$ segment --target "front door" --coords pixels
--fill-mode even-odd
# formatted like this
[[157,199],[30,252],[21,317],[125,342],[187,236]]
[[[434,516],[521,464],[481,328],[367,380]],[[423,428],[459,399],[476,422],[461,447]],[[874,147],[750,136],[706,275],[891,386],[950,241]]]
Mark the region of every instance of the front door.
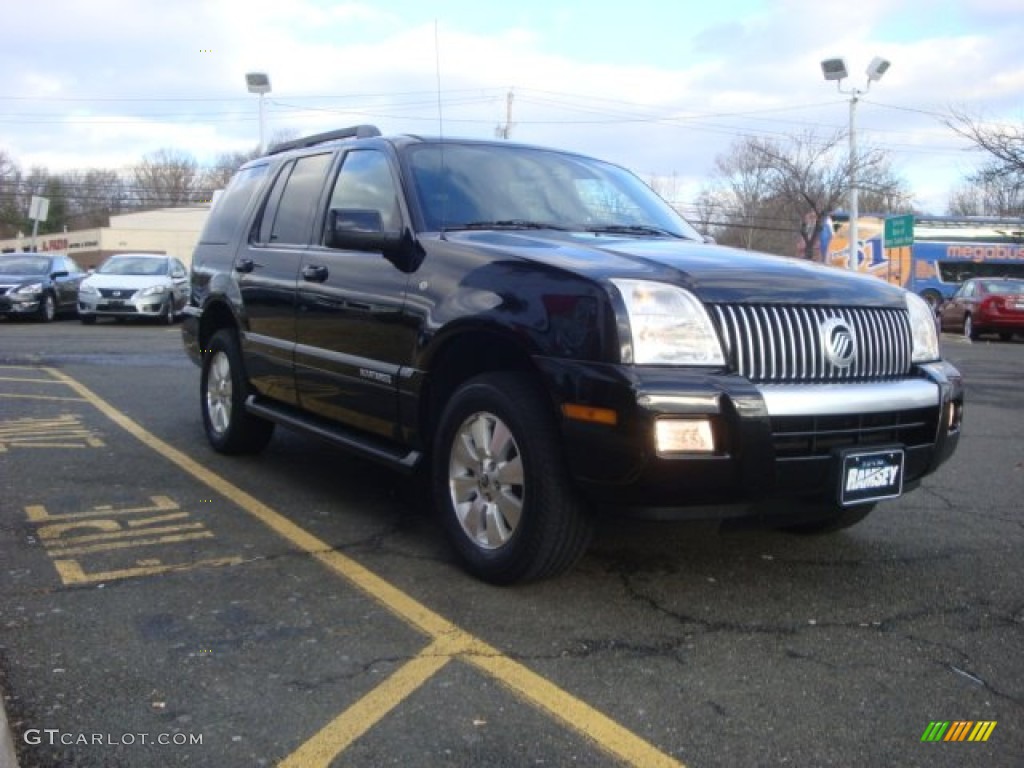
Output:
[[[399,370],[411,361],[417,332],[404,320],[403,307],[408,276],[378,252],[339,250],[320,245],[309,248],[300,267],[296,329],[296,376],[302,408],[385,437],[395,437],[397,428]],[[385,231],[400,231],[404,226],[397,185],[386,153],[371,149],[352,149],[342,158],[327,208],[378,211]]]

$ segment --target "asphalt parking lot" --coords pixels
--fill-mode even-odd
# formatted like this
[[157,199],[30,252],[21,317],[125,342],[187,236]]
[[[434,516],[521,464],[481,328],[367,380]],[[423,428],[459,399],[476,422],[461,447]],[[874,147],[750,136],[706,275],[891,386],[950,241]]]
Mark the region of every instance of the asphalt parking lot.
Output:
[[[21,768],[68,766],[615,766],[891,765],[910,766],[1019,766],[1024,752],[1024,414],[1019,403],[1024,341],[972,343],[944,336],[944,352],[966,375],[969,390],[959,454],[915,492],[879,508],[859,526],[834,536],[803,538],[769,531],[602,519],[593,547],[573,572],[557,580],[505,590],[475,582],[458,569],[414,482],[281,430],[260,457],[230,458],[214,454],[205,443],[197,400],[198,370],[184,357],[178,328],[108,323],[87,327],[68,320],[47,325],[0,322],[0,683]],[[932,741],[938,722],[979,737]]]

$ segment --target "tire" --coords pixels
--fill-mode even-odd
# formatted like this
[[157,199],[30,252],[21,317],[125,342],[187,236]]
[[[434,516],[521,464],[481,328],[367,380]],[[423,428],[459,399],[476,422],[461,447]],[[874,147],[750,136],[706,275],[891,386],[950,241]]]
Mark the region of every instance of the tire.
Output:
[[481,374],[460,387],[445,406],[436,435],[430,479],[434,501],[449,539],[467,571],[485,582],[502,585],[532,581],[555,576],[571,568],[584,552],[592,534],[592,520],[571,481],[559,445],[559,429],[546,408],[542,393],[529,377],[520,373]]
[[964,318],[964,337],[972,341],[979,339],[979,334],[974,325],[971,314],[967,313]]
[[173,325],[175,321],[175,315],[173,303],[173,296],[166,304],[164,309],[161,313],[160,318],[161,322],[167,325]]
[[47,323],[51,322],[55,319],[57,312],[56,302],[53,295],[47,292],[43,294],[37,313],[36,318],[38,321]]
[[824,516],[820,518],[803,522],[779,526],[779,529],[790,533],[802,535],[816,535],[832,533],[848,528],[864,520],[876,506],[872,503],[843,508],[834,505],[822,510]]
[[274,424],[247,412],[244,404],[250,390],[245,374],[237,338],[232,330],[219,330],[211,339],[202,361],[200,385],[201,405],[204,427],[211,446],[220,453],[237,455],[258,453],[264,448],[272,436]]
[[83,315],[79,315],[80,322],[84,325],[93,325],[96,323],[97,319],[95,315]]

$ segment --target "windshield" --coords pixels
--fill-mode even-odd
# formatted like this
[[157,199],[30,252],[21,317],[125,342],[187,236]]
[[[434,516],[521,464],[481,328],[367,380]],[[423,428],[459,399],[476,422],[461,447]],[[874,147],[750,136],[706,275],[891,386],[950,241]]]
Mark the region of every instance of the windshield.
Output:
[[96,270],[98,274],[131,275],[148,275],[153,276],[166,275],[168,270],[168,259],[147,257],[113,257]]
[[546,228],[646,236],[667,236],[701,240],[698,232],[635,175],[617,166],[580,156],[543,149],[511,145],[438,143],[410,146],[407,156],[427,230],[438,230],[481,227]]
[[46,275],[49,271],[50,259],[43,257],[22,257],[0,260],[0,274],[11,275]]

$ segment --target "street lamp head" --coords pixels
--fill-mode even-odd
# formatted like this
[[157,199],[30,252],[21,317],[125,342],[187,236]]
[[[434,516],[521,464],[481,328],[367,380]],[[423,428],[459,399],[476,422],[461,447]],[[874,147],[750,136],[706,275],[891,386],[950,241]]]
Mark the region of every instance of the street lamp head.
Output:
[[271,87],[269,77],[266,73],[258,72],[254,72],[245,74],[247,88],[250,93],[265,94],[271,92]]
[[843,58],[832,58],[821,61],[821,67],[824,78],[828,81],[840,81],[848,76],[848,71]]
[[876,56],[872,60],[867,68],[866,72],[869,82],[880,80],[890,66],[891,62],[881,57]]

